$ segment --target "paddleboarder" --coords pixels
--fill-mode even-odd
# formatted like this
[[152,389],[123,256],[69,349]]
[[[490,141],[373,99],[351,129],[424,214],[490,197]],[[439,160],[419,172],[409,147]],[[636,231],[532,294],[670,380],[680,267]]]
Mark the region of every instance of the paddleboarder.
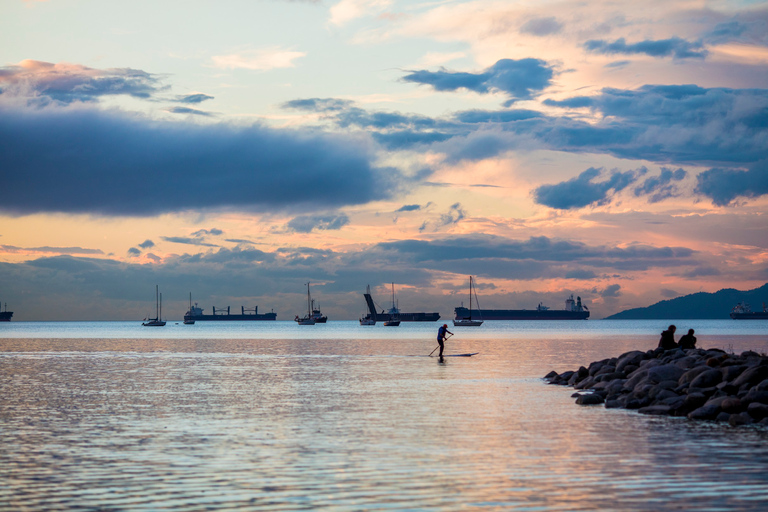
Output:
[[443,358],[444,343],[445,338],[446,340],[446,334],[454,335],[446,328],[448,328],[447,324],[443,324],[438,331],[437,337],[437,341],[439,345],[439,358]]

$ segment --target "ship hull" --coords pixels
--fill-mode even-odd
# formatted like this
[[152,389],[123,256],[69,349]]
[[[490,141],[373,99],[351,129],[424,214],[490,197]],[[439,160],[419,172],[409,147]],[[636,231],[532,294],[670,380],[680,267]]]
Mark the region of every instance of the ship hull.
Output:
[[[472,310],[472,316],[484,320],[585,320],[589,318],[590,311],[544,310]],[[458,307],[455,310],[455,320],[470,319],[470,312],[468,308]]]
[[225,315],[227,314],[207,315],[184,315],[184,322],[191,321],[272,321],[276,320],[276,313],[269,312],[271,313],[259,314],[233,314]]
[[[387,321],[392,321],[396,318],[403,322],[434,322],[439,320],[440,316],[438,312],[428,313],[421,312],[411,313],[402,313],[402,312],[395,315],[384,313],[376,313],[374,320],[378,322]],[[370,313],[363,318],[364,321],[372,320]]]
[[768,319],[768,312],[750,312],[748,313],[731,313],[730,316],[733,319],[738,319],[740,320],[745,319],[760,320],[764,320]]
[[13,316],[13,312],[6,311],[4,312],[0,312],[0,321],[10,322],[8,321],[10,321],[12,316]]

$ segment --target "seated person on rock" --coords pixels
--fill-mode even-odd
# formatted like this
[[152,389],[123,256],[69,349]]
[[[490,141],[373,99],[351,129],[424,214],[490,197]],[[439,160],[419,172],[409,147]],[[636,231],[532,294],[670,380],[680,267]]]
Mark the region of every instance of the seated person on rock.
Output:
[[689,329],[688,333],[682,336],[679,341],[679,345],[681,349],[691,349],[695,348],[696,342],[696,337],[692,334],[694,334],[694,329]]
[[665,350],[669,350],[673,349],[678,348],[678,344],[674,341],[674,334],[676,330],[676,325],[670,325],[667,330],[663,331],[661,335],[658,347],[662,348]]

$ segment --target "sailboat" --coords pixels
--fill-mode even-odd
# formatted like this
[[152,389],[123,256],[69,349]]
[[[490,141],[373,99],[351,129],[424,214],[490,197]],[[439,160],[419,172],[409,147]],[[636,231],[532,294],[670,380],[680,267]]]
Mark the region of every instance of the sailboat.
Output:
[[399,315],[399,310],[396,305],[395,300],[394,287],[394,283],[392,283],[392,308],[390,308],[389,313],[390,316],[388,320],[384,322],[384,326],[399,326],[401,322]]
[[308,309],[305,317],[301,318],[296,314],[295,321],[300,325],[316,325],[316,320],[312,314],[312,302],[310,294],[310,284],[308,281],[307,286],[307,305]]
[[[459,319],[453,319],[453,326],[481,326],[484,320],[472,320],[472,304],[473,291],[474,289],[475,300],[476,304],[477,302],[476,290],[473,286],[473,278],[474,277],[470,276],[470,287],[469,298],[470,302],[469,309],[469,314],[467,318]],[[479,302],[478,305],[478,314],[479,312]]]
[[156,318],[149,320],[141,324],[144,326],[165,326],[166,322],[161,320],[161,312],[162,296],[159,292],[158,286],[156,284]]
[[191,318],[188,318],[187,315],[191,316],[193,314],[192,305],[191,293],[190,291],[189,298],[189,310],[183,321],[183,323],[187,325],[191,325],[195,324],[195,320]]

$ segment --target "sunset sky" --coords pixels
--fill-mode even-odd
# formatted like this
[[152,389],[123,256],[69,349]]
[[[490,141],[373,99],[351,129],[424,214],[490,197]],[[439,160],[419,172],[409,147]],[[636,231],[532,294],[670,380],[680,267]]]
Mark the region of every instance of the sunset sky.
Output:
[[403,311],[438,311],[446,320],[467,296],[468,275],[475,275],[482,308],[562,308],[569,294],[580,295],[596,318],[693,292],[757,288],[768,279],[768,1],[552,1],[242,0],[210,1],[0,0],[0,302],[15,312],[14,320],[140,320],[153,311],[156,283],[164,294],[164,317],[181,319],[191,293],[202,308],[256,306],[288,321],[305,310],[306,282],[330,319],[356,319],[366,310],[362,294],[370,283],[377,301],[386,308],[392,281]]

